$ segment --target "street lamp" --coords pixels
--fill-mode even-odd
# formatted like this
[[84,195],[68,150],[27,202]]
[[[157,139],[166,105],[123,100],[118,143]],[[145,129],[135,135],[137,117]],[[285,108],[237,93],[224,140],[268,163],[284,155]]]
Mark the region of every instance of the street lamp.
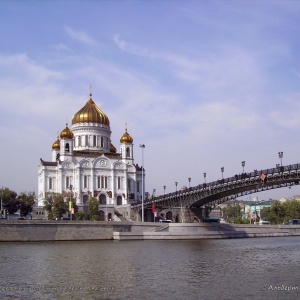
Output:
[[206,173],[202,174],[204,175],[204,181],[206,185]]
[[164,190],[164,194],[165,196],[165,191],[166,187],[165,185],[163,186]]
[[177,188],[178,182],[175,182],[176,190],[177,193]]
[[279,157],[281,161],[281,167],[282,165],[283,152],[281,151],[282,152],[278,152]]
[[155,223],[155,205],[154,203],[155,197],[156,189],[153,189],[152,200],[152,205],[153,217],[154,219],[153,219]]
[[189,184],[189,189],[190,187],[191,178],[188,178]]
[[245,161],[242,161],[243,172],[244,174]]
[[144,144],[140,144],[140,146],[139,146],[142,150],[142,222],[144,222],[144,171],[143,173],[144,167],[144,150],[145,146]]
[[223,177],[224,167],[221,167],[222,177],[222,181],[223,179]]

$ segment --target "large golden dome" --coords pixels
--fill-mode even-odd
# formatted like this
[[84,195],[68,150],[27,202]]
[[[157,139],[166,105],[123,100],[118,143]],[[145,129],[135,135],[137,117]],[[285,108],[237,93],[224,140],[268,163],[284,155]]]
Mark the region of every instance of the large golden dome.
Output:
[[122,137],[120,138],[120,142],[123,143],[133,143],[133,138],[128,134],[127,129],[126,127],[126,130]]
[[108,117],[105,114],[94,102],[92,99],[92,94],[90,94],[90,98],[87,102],[84,107],[83,107],[73,116],[72,121],[72,126],[73,124],[84,123],[96,123],[103,124],[108,126],[110,125]]
[[68,139],[72,139],[74,138],[74,134],[72,132],[68,127],[67,125],[69,124],[66,124],[66,128],[61,132],[60,137],[61,139],[65,138]]
[[58,136],[57,139],[53,144],[52,147],[53,150],[60,150],[60,141]]

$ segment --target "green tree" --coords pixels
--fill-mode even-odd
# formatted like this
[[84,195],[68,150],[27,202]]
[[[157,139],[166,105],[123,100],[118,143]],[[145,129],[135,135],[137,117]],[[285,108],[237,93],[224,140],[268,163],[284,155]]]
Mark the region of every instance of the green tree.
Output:
[[65,212],[66,213],[68,210],[68,204],[65,202],[64,201],[63,196],[61,194],[57,194],[55,198],[54,197],[53,210],[52,208],[53,216],[56,218],[61,218]]
[[48,219],[57,218],[61,218],[63,214],[67,211],[68,211],[68,205],[64,200],[62,195],[57,193],[47,193],[45,197],[44,204],[44,208],[48,213]]
[[35,202],[35,196],[34,192],[30,193],[26,193],[22,192],[17,198],[19,203],[20,213],[21,216],[26,216],[30,213],[32,212],[33,206]]
[[284,208],[285,215],[284,220],[285,222],[290,220],[293,219],[299,219],[300,217],[300,202],[295,200],[291,201],[288,201],[282,204],[283,210]]
[[17,198],[17,193],[7,188],[4,188],[0,189],[0,197],[1,195],[3,209],[8,210],[6,211],[10,214],[16,213],[19,208],[20,203]]
[[233,219],[241,217],[241,208],[239,204],[233,206],[229,204],[224,208],[223,209],[223,213],[224,219]]
[[53,208],[54,198],[56,194],[54,193],[52,193],[48,192],[47,194],[46,192],[45,198],[43,202],[44,202],[44,207],[43,207],[46,212],[47,210],[48,215],[48,219],[52,219],[54,217],[53,214],[52,210]]
[[97,198],[93,197],[90,197],[88,201],[88,213],[90,220],[99,220],[98,209],[98,203]]
[[89,218],[88,214],[82,211],[78,211],[75,215],[76,219],[79,220],[88,220]]
[[262,209],[261,213],[261,217],[262,219],[267,220],[272,224],[281,224],[284,222],[285,214],[285,208],[279,201],[275,201],[272,205],[271,207]]

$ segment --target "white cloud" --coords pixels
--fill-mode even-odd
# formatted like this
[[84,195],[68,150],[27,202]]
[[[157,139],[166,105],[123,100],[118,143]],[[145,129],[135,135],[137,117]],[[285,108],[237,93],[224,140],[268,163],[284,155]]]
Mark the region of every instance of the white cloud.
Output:
[[91,46],[95,46],[99,43],[96,40],[89,36],[86,32],[82,31],[76,31],[70,27],[69,26],[65,26],[64,28],[67,33],[71,38],[84,44],[91,45]]

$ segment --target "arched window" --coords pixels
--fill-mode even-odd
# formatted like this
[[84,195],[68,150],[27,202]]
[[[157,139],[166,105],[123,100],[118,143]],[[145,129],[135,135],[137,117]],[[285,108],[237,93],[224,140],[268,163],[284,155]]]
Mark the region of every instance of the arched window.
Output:
[[117,196],[117,205],[122,205],[122,196]]
[[53,189],[53,178],[50,177],[49,180],[49,188],[50,190]]
[[107,204],[106,201],[106,195],[102,194],[100,194],[99,200],[99,204],[102,205],[106,205]]
[[99,221],[105,221],[105,212],[101,210],[99,212]]
[[83,183],[84,187],[84,188],[88,188],[88,179],[87,175],[84,175],[83,178],[84,183],[83,181],[84,185]]
[[128,146],[126,149],[126,157],[130,157],[130,149]]
[[96,136],[94,134],[93,139],[93,146],[96,147]]
[[86,205],[88,204],[88,195],[86,194],[84,195],[83,196],[83,204]]
[[129,178],[127,183],[128,187],[127,186],[129,192],[130,190],[131,192],[131,181]]
[[78,145],[80,148],[81,144],[81,136],[78,136]]
[[65,151],[68,152],[70,151],[70,148],[69,143],[66,143],[65,147]]

